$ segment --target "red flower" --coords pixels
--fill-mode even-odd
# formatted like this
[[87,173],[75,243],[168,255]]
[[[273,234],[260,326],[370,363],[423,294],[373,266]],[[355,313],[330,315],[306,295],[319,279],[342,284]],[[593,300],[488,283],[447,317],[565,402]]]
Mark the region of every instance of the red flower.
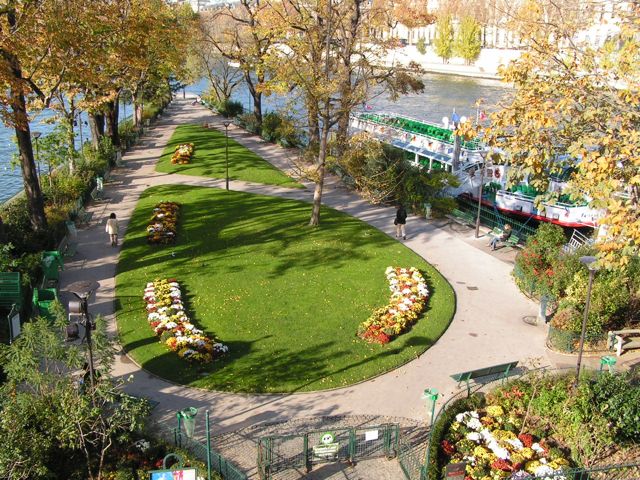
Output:
[[530,448],[534,442],[533,441],[533,436],[529,434],[521,433],[523,434],[518,435],[518,439],[522,442],[524,446]]
[[491,468],[496,469],[504,471],[511,471],[513,470],[513,466],[505,460],[501,459],[498,459],[491,463]]
[[453,455],[455,452],[455,447],[452,443],[447,440],[443,440],[441,443],[441,446],[445,454],[449,456]]

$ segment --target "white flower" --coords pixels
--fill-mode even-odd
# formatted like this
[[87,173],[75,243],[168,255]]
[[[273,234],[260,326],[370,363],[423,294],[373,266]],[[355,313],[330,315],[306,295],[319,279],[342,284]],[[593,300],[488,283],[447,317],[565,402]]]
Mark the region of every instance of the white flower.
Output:
[[468,433],[466,438],[475,442],[479,442],[482,438],[481,434],[477,432],[472,432]]
[[535,476],[540,477],[548,476],[553,474],[556,471],[554,469],[546,465],[541,465],[536,468],[535,468],[534,472]]
[[535,451],[537,453],[542,453],[544,452],[544,448],[542,448],[537,442],[532,444],[531,449]]
[[483,427],[481,422],[476,418],[470,418],[466,423],[467,427],[473,430],[479,431],[477,430],[479,430]]
[[519,439],[507,439],[506,442],[510,444],[516,451],[522,450],[525,447]]

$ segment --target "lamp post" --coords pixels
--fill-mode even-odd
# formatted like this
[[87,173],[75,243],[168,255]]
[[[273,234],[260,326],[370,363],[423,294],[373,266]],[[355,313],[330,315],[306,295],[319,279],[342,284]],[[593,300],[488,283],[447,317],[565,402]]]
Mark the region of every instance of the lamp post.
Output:
[[424,390],[422,398],[423,399],[427,400],[427,413],[430,417],[429,432],[429,439],[427,448],[425,454],[424,478],[428,478],[428,475],[430,463],[430,455],[432,446],[433,430],[433,426],[435,414],[435,408],[437,400],[439,396],[437,389],[433,388],[428,388]]
[[481,152],[482,162],[480,178],[480,181],[478,189],[478,200],[477,213],[475,225],[475,238],[479,238],[480,221],[481,217],[482,198],[485,170],[487,166],[486,161],[487,155],[488,157],[488,152]]
[[88,310],[88,299],[97,289],[100,286],[98,282],[92,281],[77,281],[67,286],[67,290],[75,295],[79,300],[79,302],[70,302],[69,307],[70,313],[80,314],[80,319],[79,323],[83,326],[88,347],[88,363],[91,387],[93,392],[94,384],[94,370],[91,333],[95,326],[95,324],[89,315]]
[[228,192],[229,188],[229,173],[228,150],[228,129],[232,122],[227,120],[222,122],[225,128],[225,142],[226,140],[225,149],[225,175],[226,189]]
[[579,259],[582,264],[586,265],[589,271],[589,279],[585,306],[579,345],[579,349],[576,370],[576,376],[575,385],[578,385],[582,359],[587,322],[590,304],[593,281],[595,274],[599,269],[596,263],[596,257],[592,256],[584,256]]
[[39,153],[38,140],[42,134],[40,133],[42,132],[35,131],[31,133],[35,141],[36,151],[36,160],[38,173],[38,177],[40,177],[40,170]]

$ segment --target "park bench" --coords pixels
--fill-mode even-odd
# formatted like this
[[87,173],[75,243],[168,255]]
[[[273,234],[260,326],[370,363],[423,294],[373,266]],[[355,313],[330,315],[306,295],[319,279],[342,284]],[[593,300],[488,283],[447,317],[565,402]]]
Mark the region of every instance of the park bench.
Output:
[[76,227],[74,221],[66,221],[65,224],[67,231],[67,233],[58,247],[58,251],[62,253],[66,257],[71,257],[75,255],[77,249],[78,239],[78,235]]
[[92,190],[90,194],[91,197],[94,202],[102,201],[103,199],[104,187],[104,181],[102,177],[96,177],[96,185]]
[[608,333],[608,345],[609,349],[615,349],[618,357],[622,354],[623,350],[638,349],[640,348],[640,329],[624,329],[626,330],[610,331]]
[[79,225],[85,224],[89,222],[93,216],[93,212],[88,212],[85,210],[82,198],[79,198],[76,203],[72,212],[72,216]]
[[517,361],[491,366],[451,375],[451,378],[457,381],[459,387],[462,382],[465,382],[467,387],[467,392],[470,393],[470,381],[475,381],[478,383],[487,383],[496,379],[501,379],[502,383],[518,365],[518,361]]
[[475,226],[475,219],[473,213],[463,211],[458,209],[454,209],[448,217],[449,218],[459,224],[467,226]]
[[[509,238],[505,241],[499,241],[497,246],[500,247],[520,248],[520,238],[512,232]],[[496,227],[494,227],[491,233],[491,236],[499,238],[503,235],[503,230]]]

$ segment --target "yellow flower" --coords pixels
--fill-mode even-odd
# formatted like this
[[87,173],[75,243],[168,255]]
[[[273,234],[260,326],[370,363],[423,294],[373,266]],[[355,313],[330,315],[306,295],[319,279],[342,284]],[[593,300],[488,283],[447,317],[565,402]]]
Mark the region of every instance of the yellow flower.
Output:
[[539,461],[535,460],[531,461],[528,461],[525,465],[525,470],[533,475],[535,471],[541,464]]
[[492,417],[495,417],[504,415],[504,411],[502,407],[498,405],[491,405],[486,408],[486,410],[487,414]]

